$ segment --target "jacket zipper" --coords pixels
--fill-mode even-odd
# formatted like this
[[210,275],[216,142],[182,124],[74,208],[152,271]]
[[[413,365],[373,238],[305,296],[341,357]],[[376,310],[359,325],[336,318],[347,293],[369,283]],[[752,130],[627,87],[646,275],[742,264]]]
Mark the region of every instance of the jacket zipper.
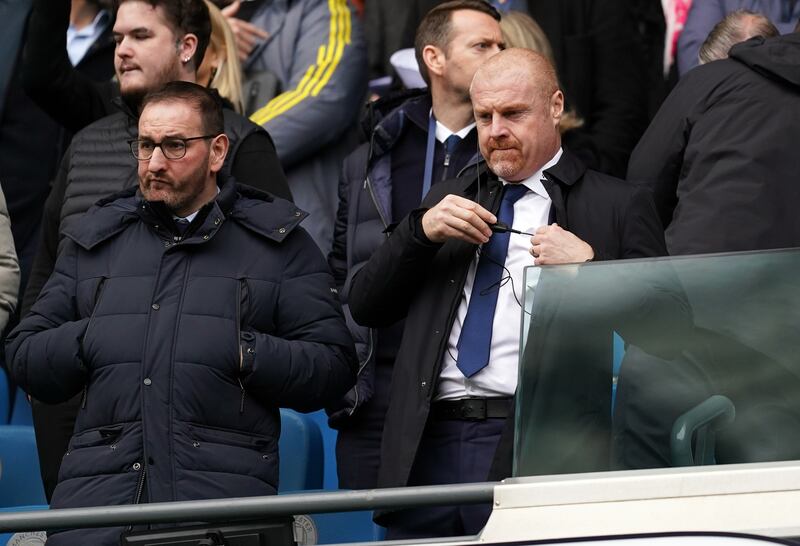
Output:
[[389,226],[388,222],[382,210],[377,201],[369,176],[367,175],[365,178],[364,187],[367,189],[375,207],[378,213],[385,230]]
[[[139,463],[142,464],[139,478],[137,484],[136,492],[135,497],[133,503],[135,505],[140,503],[145,481],[146,473],[146,467],[143,463]],[[133,530],[133,523],[127,526],[126,532],[129,532]]]
[[[373,337],[374,333],[374,329],[370,328],[369,330],[369,350],[364,360],[359,365],[357,373],[357,377],[361,375],[362,372],[372,357],[374,350],[374,342]],[[358,380],[354,386],[355,400],[347,415],[352,416],[359,404]]]
[[236,338],[239,349],[240,362],[239,363],[239,372],[237,375],[237,379],[241,392],[241,396],[239,413],[243,415],[245,400],[245,390],[241,379],[241,375],[243,364],[244,352],[241,343],[241,310],[242,288],[242,284],[246,281],[240,279],[237,287],[236,320]]
[[[105,283],[107,279],[106,277],[102,277],[98,284],[94,294],[94,303],[89,321],[83,337],[81,341],[81,353],[82,351],[83,342],[94,321],[96,312],[100,302]],[[87,382],[84,386],[81,401],[81,409],[85,409],[87,403],[88,393],[88,379]]]
[[136,495],[134,499],[134,504],[138,504],[140,503],[145,481],[146,473],[146,466],[142,465],[141,471],[137,486]]

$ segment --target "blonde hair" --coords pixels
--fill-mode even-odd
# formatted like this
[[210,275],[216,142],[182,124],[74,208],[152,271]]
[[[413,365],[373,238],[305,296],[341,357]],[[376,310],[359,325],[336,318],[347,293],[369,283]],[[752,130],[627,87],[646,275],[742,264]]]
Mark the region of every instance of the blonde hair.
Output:
[[[516,11],[509,11],[501,18],[500,25],[504,40],[508,48],[514,47],[528,49],[543,55],[555,68],[555,62],[551,46],[544,32],[535,20],[525,13]],[[574,110],[564,111],[559,128],[562,133],[583,126],[584,120],[578,116]],[[561,88],[560,81],[557,86]]]
[[208,0],[204,0],[206,5],[208,6],[212,29],[209,48],[216,51],[220,60],[219,64],[215,69],[208,87],[217,89],[220,95],[231,102],[236,112],[243,114],[242,72],[237,53],[234,36],[225,18],[217,6]]

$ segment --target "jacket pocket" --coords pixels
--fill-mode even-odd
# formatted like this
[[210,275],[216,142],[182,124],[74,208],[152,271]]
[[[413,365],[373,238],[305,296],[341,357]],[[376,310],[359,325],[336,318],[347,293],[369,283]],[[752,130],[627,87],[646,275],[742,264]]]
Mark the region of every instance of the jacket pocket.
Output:
[[247,433],[199,425],[192,425],[190,433],[195,442],[204,442],[234,447],[239,447],[252,449],[258,451],[262,451],[269,450],[275,441],[263,436],[253,435]]
[[74,435],[71,440],[70,445],[70,450],[78,449],[87,447],[104,446],[114,444],[120,436],[123,429],[122,425],[99,428],[85,431]]

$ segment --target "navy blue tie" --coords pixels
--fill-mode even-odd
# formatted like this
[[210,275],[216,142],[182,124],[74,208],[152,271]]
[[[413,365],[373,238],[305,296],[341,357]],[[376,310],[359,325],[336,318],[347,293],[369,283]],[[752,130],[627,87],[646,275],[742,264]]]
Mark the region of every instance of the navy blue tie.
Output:
[[[466,377],[471,377],[487,366],[489,362],[493,322],[500,284],[502,277],[509,243],[510,233],[493,233],[488,242],[482,246],[467,312],[457,345],[458,351],[457,366]],[[527,187],[521,184],[506,184],[497,218],[508,226],[512,226],[514,215],[514,203],[528,191]]]
[[462,140],[457,134],[452,134],[444,141],[445,155],[443,163],[444,167],[445,167],[442,173],[442,180],[455,176],[449,172],[453,154],[454,154],[457,147]]

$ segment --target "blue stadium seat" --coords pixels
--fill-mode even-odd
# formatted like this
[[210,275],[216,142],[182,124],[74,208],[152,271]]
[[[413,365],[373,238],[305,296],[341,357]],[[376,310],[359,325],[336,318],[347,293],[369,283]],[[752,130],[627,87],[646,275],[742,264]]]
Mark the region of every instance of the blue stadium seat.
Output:
[[33,426],[32,411],[25,392],[18,388],[17,388],[12,407],[9,422],[10,425]]
[[7,375],[4,369],[0,368],[0,425],[4,425],[8,423],[10,415],[10,408],[11,404],[10,399],[10,390]]
[[9,507],[27,505],[39,505],[46,504],[45,494],[41,480],[34,432],[32,427],[25,426],[3,425],[0,429],[0,463],[2,467],[0,471],[0,507]]
[[279,479],[279,493],[295,491],[322,489],[323,485],[323,478],[324,458],[321,432],[319,426],[307,415],[286,409],[281,409],[281,435],[279,441],[280,470]]
[[323,488],[326,490],[338,490],[338,478],[335,453],[336,449],[337,431],[328,427],[328,417],[324,409],[308,414],[321,430],[324,458],[324,473]]

